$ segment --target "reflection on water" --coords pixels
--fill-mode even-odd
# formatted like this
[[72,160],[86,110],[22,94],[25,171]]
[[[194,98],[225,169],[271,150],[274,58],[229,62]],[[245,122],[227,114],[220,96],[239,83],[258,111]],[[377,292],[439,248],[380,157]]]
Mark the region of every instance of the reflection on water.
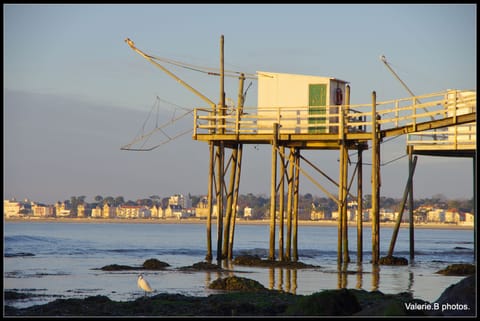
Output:
[[[298,285],[298,273],[303,273],[302,276],[311,275],[320,272],[330,274],[335,274],[337,282],[333,284],[337,289],[348,288],[364,289],[370,291],[381,291],[380,286],[382,265],[356,263],[338,263],[334,269],[324,268],[303,269],[279,267],[268,267],[263,270],[268,274],[267,287],[271,290],[276,290],[290,293],[297,294]],[[404,281],[409,281],[405,288],[405,292],[414,293],[414,273],[411,269],[399,271],[396,270],[400,267],[390,266],[383,266],[384,269],[383,273],[388,280],[384,280],[391,283],[397,279],[401,284],[396,285],[401,288]],[[224,260],[221,265],[227,272],[208,272],[205,282],[207,287],[212,281],[212,273],[218,278],[237,275],[242,272],[237,270],[232,261]],[[327,275],[327,280],[319,278],[319,282],[325,283],[329,278]],[[308,287],[314,288],[315,286],[312,282]],[[258,274],[258,269],[254,271]],[[303,282],[302,286],[307,286]],[[314,290],[309,292],[316,292]]]
[[[348,279],[348,275],[356,275],[356,279],[355,288],[359,289],[363,289],[363,276],[366,272],[363,268],[363,264],[359,263],[356,264],[356,269],[352,270],[348,268],[353,264],[346,263],[337,263],[337,288],[341,289],[342,288],[349,288]],[[371,290],[373,291],[378,290],[380,274],[380,269],[378,265],[372,265],[372,286]]]
[[[355,275],[355,289],[364,289],[364,274],[368,274],[371,275],[371,286],[370,291],[378,291],[380,282],[380,271],[381,267],[378,265],[371,265],[371,272],[365,271],[362,263],[353,265],[348,263],[341,263],[337,265],[337,270],[332,272],[337,275],[337,289],[349,288],[348,279],[349,276]],[[273,290],[274,289],[291,293],[296,295],[298,269],[292,268],[277,268],[272,267],[268,268],[269,278],[269,289]],[[409,277],[408,292],[412,292],[414,274],[409,270]]]
[[372,264],[372,286],[371,291],[375,291],[379,290],[380,272],[380,266],[376,264]]
[[[280,268],[269,267],[269,289],[272,290],[276,289],[277,290],[286,292],[296,294],[297,286],[297,269],[290,268],[286,268],[278,267]],[[278,275],[278,278],[275,276]]]
[[[286,274],[287,280],[287,291],[289,290],[292,292],[290,293],[296,294],[297,284],[296,280],[297,276],[297,272],[296,270],[290,271],[292,270],[288,269]],[[290,282],[293,278],[294,282]]]
[[413,293],[414,278],[414,274],[413,271],[409,270],[409,276],[408,289],[408,293]]
[[357,268],[356,283],[356,288],[361,290],[363,282],[363,265],[360,263],[357,264]]

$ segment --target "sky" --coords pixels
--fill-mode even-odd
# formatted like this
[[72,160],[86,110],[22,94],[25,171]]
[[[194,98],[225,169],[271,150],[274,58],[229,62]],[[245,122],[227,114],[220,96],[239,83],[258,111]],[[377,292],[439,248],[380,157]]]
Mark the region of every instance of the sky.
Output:
[[[125,200],[136,200],[156,195],[163,198],[175,194],[207,195],[209,155],[207,143],[193,140],[189,133],[167,140],[193,127],[192,108],[207,107],[205,102],[164,72],[133,51],[124,41],[129,38],[147,54],[196,66],[220,68],[220,39],[223,34],[225,69],[251,73],[262,71],[333,77],[348,81],[351,87],[351,104],[370,103],[372,91],[376,92],[378,101],[409,97],[409,93],[378,58],[383,55],[401,78],[415,94],[420,95],[452,89],[476,89],[476,4],[415,5],[291,4],[284,5],[228,4],[3,4],[4,80],[4,199],[30,200],[50,204],[77,196],[86,196],[86,202],[93,202],[96,196],[123,196]],[[442,195],[448,198],[469,199],[473,197],[473,158],[419,156],[414,177],[414,195],[416,199]],[[382,144],[381,196],[401,199],[409,175],[404,136]],[[270,195],[271,145],[245,145],[239,194]],[[169,64],[162,65],[215,103],[219,101],[219,78]],[[305,156],[331,177],[338,181],[338,151],[305,151]],[[157,130],[143,147],[162,145],[152,150],[139,152],[120,150],[140,134],[165,123],[172,123],[162,131]],[[257,79],[247,79],[245,86],[249,86],[245,106],[257,106]],[[300,176],[300,192],[322,197],[327,196],[306,178]],[[236,78],[225,78],[225,96],[236,101],[238,82]],[[364,194],[370,194],[370,166],[364,165]],[[336,186],[325,184],[325,188],[336,195]],[[370,153],[364,153],[364,162],[368,165]]]

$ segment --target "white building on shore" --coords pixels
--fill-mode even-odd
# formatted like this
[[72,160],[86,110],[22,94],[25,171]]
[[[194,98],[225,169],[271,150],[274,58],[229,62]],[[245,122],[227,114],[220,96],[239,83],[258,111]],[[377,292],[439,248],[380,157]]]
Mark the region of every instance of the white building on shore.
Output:
[[54,206],[35,203],[32,206],[32,213],[34,217],[55,217],[55,210]]
[[151,216],[151,211],[149,207],[138,205],[123,205],[116,208],[116,217],[121,218],[150,218]]
[[19,217],[20,215],[20,211],[22,207],[22,204],[14,199],[12,200],[4,200],[4,217],[8,218],[15,217]]

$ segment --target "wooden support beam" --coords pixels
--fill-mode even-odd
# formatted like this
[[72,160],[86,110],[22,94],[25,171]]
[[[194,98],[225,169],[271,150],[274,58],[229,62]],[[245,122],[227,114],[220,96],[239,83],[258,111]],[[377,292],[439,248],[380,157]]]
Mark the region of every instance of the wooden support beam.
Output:
[[410,185],[412,181],[417,160],[417,156],[415,156],[413,162],[413,166],[409,166],[409,173],[402,200],[401,205],[394,229],[393,230],[392,237],[389,249],[387,256],[389,257],[393,256],[393,253],[398,233],[401,224],[403,213],[405,209],[405,205],[407,200],[408,194],[409,196]]
[[213,257],[212,252],[212,237],[211,226],[213,211],[213,195],[214,173],[214,163],[215,159],[214,148],[213,142],[209,142],[209,156],[210,154],[209,164],[208,190],[207,199],[208,205],[207,228],[207,254],[205,260],[210,263]]
[[412,161],[413,147],[409,145],[408,149],[409,161],[408,160],[409,168],[409,173],[412,173],[410,179],[408,183],[409,197],[409,238],[410,244],[409,248],[410,252],[410,261],[414,261],[414,217],[413,213],[414,209],[413,192],[413,177],[414,169],[416,165],[416,155],[414,161]]
[[269,255],[269,260],[275,260],[275,227],[276,205],[276,192],[277,160],[277,150],[278,134],[279,124],[274,122],[273,127],[272,150],[271,173],[271,188],[270,211],[270,239],[269,246],[270,244]]
[[374,90],[372,94],[372,112],[371,116],[372,128],[372,167],[371,174],[372,178],[371,182],[372,198],[372,264],[376,265],[379,261],[379,241],[380,237],[379,220],[379,201],[380,183],[379,179],[380,163],[379,157],[380,155],[379,150],[380,146],[379,141],[379,133],[377,124],[376,101],[376,94]]
[[343,203],[342,212],[342,233],[343,263],[349,263],[350,261],[348,246],[348,192],[349,188],[347,187],[348,177],[348,149],[347,142],[345,139],[346,132],[348,131],[346,124],[347,122],[346,116],[348,113],[348,106],[350,102],[350,91],[348,86],[347,88],[345,98],[346,105],[340,106],[341,112],[340,116],[343,120],[341,121],[342,127],[341,125],[342,136],[343,140],[342,145],[343,146],[342,151],[343,165],[341,169],[343,173],[342,176],[343,180],[341,185],[343,190],[342,198],[341,202]]
[[230,230],[231,222],[233,214],[233,197],[235,185],[238,156],[238,149],[235,149],[232,151],[231,158],[230,179],[227,193],[226,208],[225,210],[226,214],[226,223],[224,229],[223,247],[222,254],[222,258],[227,258],[231,257],[229,252],[230,246],[229,248],[230,235],[231,231]]
[[[236,167],[237,167],[235,179],[235,185],[233,193],[233,197],[232,208],[233,214],[230,223],[230,230],[228,246],[228,259],[231,260],[233,256],[233,245],[234,241],[235,225],[237,214],[237,208],[239,192],[240,179],[241,173],[241,169],[243,150],[243,144],[238,144],[236,148],[237,153],[236,162]],[[243,92],[245,77],[246,76],[242,73],[239,78],[239,82],[237,104],[237,115],[243,115],[244,97]]]
[[344,182],[343,174],[344,176],[343,165],[344,160],[343,153],[343,148],[344,150],[343,143],[340,148],[339,158],[340,162],[339,167],[339,177],[338,196],[337,213],[338,211],[337,224],[337,228],[338,232],[337,239],[337,263],[342,263],[343,245],[343,215],[344,213],[343,208],[345,205],[343,201],[344,199],[344,187],[343,180]]
[[[222,256],[222,243],[223,221],[223,200],[224,178],[224,142],[221,141],[217,147],[217,186],[216,198],[217,202],[217,264],[221,266]],[[220,42],[220,100],[219,104],[216,108],[216,114],[222,116],[225,110],[224,74],[224,37],[222,34]],[[220,117],[219,132],[220,134],[224,134],[223,123],[225,121],[223,117]]]
[[281,145],[280,149],[281,153],[280,154],[280,171],[279,194],[279,225],[278,229],[279,229],[278,258],[279,262],[284,260],[284,226],[285,194],[285,185],[284,183],[286,175],[285,170],[286,169],[285,164],[285,147]]
[[233,198],[233,202],[232,206],[233,214],[230,223],[229,247],[228,254],[228,258],[230,261],[233,257],[233,248],[235,228],[235,225],[237,213],[237,208],[239,192],[240,179],[241,175],[241,167],[243,150],[243,146],[240,144],[238,147],[237,171],[236,177],[235,188]]
[[363,164],[362,155],[363,151],[360,147],[358,150],[357,173],[357,221],[356,219],[357,225],[357,263],[361,263],[363,260],[363,200]]
[[299,193],[299,185],[300,163],[300,150],[297,149],[295,155],[295,172],[294,187],[293,218],[293,249],[292,258],[294,262],[298,262],[298,215]]
[[295,153],[295,148],[290,148],[289,161],[288,187],[287,202],[287,221],[286,236],[285,261],[291,261],[291,252],[292,230],[293,204],[294,182],[294,171]]
[[223,180],[224,172],[224,150],[223,143],[220,143],[220,145],[216,147],[216,178],[217,182],[216,187],[216,193],[217,215],[217,264],[221,265],[222,258],[223,222],[223,215],[224,211],[223,204],[223,194],[224,178]]

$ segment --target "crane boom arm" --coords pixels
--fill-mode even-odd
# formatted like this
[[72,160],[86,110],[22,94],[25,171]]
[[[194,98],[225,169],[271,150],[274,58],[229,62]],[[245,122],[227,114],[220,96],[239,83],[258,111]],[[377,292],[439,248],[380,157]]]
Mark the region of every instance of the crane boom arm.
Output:
[[146,54],[137,48],[136,48],[134,43],[131,39],[127,38],[126,37],[125,41],[133,50],[142,56],[156,66],[162,70],[177,81],[182,85],[191,91],[198,96],[203,100],[209,104],[212,108],[216,108],[216,104],[213,102],[207,97],[192,87],[177,76],[161,65],[152,59],[152,57]]
[[[383,54],[380,58],[381,60],[385,65],[397,79],[413,98],[415,95],[409,88],[402,80],[397,74],[391,67],[388,63],[385,56]],[[417,99],[415,97],[415,102],[419,104],[422,103]],[[434,120],[434,117],[432,116],[429,117],[433,120]],[[428,110],[426,108],[422,108],[426,111]]]
[[388,63],[385,56],[383,54],[380,58],[385,65],[391,72],[400,82],[403,86],[409,93],[411,96],[415,96],[415,95],[409,88],[396,73],[391,67]]

